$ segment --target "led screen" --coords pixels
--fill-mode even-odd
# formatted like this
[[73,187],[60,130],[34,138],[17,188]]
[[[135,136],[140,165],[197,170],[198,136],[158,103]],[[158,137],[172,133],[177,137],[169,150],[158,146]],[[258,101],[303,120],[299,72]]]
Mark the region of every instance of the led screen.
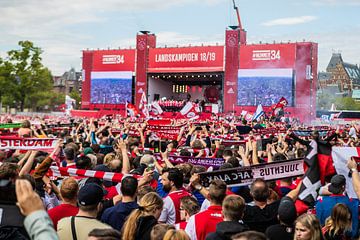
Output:
[[264,106],[270,106],[277,103],[281,97],[285,97],[288,101],[288,106],[293,106],[294,102],[293,96],[294,94],[294,84],[293,69],[240,69],[238,72],[238,81],[237,104],[241,106],[256,106],[261,103]]
[[125,104],[126,101],[131,102],[132,94],[132,72],[91,72],[91,103],[96,104]]

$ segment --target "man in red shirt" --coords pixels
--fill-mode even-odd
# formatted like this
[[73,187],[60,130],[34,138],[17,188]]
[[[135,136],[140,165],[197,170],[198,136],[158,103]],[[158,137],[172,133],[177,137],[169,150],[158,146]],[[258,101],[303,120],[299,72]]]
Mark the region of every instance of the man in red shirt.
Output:
[[[227,191],[226,183],[221,180],[216,180],[212,181],[209,187],[209,192],[208,197],[210,201],[210,207],[206,210],[191,216],[186,226],[185,230],[192,240],[204,240],[207,234],[211,232],[215,232],[217,223],[223,221],[222,212],[222,203],[226,195],[226,189]],[[194,186],[201,191],[201,185],[199,186]]]
[[74,178],[70,177],[63,180],[60,190],[60,192],[62,200],[62,204],[53,208],[48,211],[48,213],[50,217],[53,222],[55,230],[57,230],[57,225],[58,221],[65,217],[74,216],[78,213],[77,200],[78,191],[79,189],[77,181]]
[[180,199],[186,196],[191,196],[188,192],[183,189],[183,173],[179,169],[175,168],[171,168],[164,171],[161,177],[164,191],[169,193],[164,199],[164,204],[162,212],[159,218],[159,222],[169,224],[175,224],[181,222],[180,215]]

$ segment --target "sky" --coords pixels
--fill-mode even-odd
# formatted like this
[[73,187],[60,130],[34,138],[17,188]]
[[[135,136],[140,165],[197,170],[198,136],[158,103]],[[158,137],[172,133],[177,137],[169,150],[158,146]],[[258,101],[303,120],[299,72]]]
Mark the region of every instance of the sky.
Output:
[[[18,48],[17,43],[22,40],[29,40],[42,49],[43,64],[50,69],[53,75],[61,75],[72,67],[80,72],[82,50],[89,49],[113,49],[135,47],[136,34],[140,31],[147,30],[157,35],[157,47],[189,46],[216,44],[224,45],[226,28],[231,25],[237,25],[236,13],[233,8],[232,0],[100,0],[0,0],[0,56],[4,58],[9,50]],[[247,31],[247,43],[283,42],[310,41],[319,43],[318,70],[325,70],[333,52],[340,52],[345,62],[356,64],[360,65],[360,0],[234,0],[239,8],[243,28]]]

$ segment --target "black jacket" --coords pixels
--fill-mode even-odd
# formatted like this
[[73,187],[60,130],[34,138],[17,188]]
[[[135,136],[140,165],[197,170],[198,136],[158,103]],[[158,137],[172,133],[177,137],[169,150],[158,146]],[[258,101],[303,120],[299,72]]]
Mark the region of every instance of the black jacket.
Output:
[[145,216],[139,218],[137,224],[138,224],[137,227],[135,239],[138,240],[150,240],[150,233],[153,227],[158,223],[156,218],[153,216]]
[[7,239],[11,240],[14,239],[19,240],[30,239],[27,233],[23,224],[24,218],[16,204],[17,201],[15,191],[15,185],[9,182],[8,184],[0,187],[0,206],[1,214],[0,219],[1,217],[0,226],[0,239]]
[[235,234],[249,230],[248,226],[242,223],[235,221],[225,221],[218,223],[216,226],[216,232],[210,233],[206,236],[206,240],[231,240],[231,236],[235,235]]

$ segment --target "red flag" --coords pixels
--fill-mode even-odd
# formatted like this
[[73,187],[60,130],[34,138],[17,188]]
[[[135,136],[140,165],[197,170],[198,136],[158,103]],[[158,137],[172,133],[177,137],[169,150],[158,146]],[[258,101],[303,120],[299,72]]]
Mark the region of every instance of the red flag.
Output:
[[138,115],[139,113],[139,112],[135,105],[132,104],[128,102],[126,104],[126,110],[127,116],[133,117]]
[[277,116],[282,109],[286,106],[287,106],[288,102],[284,97],[281,97],[279,101],[273,109],[272,114],[272,116]]
[[199,118],[199,109],[197,105],[191,102],[187,102],[180,112],[181,115],[187,117],[185,118],[194,119]]

